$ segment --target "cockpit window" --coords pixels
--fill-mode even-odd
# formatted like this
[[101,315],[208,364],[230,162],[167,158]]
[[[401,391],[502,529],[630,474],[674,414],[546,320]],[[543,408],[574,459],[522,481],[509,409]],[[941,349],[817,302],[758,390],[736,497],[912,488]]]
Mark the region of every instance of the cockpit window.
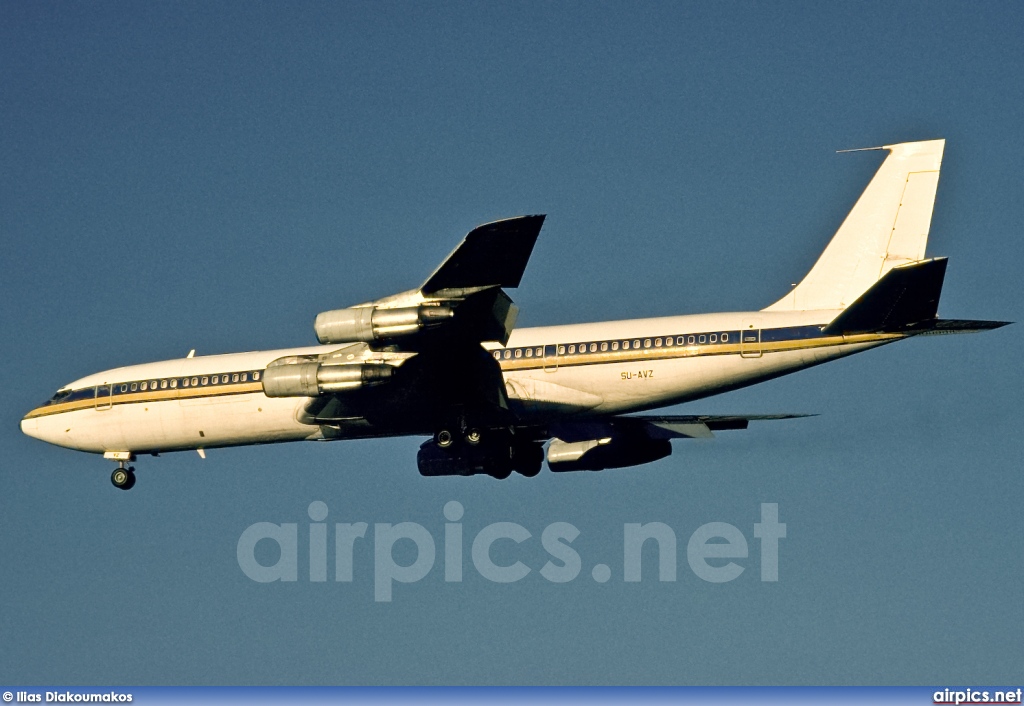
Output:
[[46,404],[49,405],[59,404],[65,400],[72,394],[72,390],[68,389],[63,389],[57,391],[50,400],[48,400]]

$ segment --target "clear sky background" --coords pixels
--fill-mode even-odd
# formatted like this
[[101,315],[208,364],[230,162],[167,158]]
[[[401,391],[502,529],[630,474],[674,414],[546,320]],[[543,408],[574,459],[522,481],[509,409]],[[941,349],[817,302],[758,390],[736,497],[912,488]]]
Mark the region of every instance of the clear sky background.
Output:
[[[649,466],[588,474],[424,479],[415,470],[416,439],[285,445],[141,458],[136,489],[118,493],[108,481],[112,463],[23,437],[20,416],[76,377],[116,366],[184,356],[309,344],[316,313],[417,286],[469,229],[482,222],[525,213],[550,214],[516,299],[523,326],[760,308],[784,294],[810,267],[881,161],[881,153],[836,155],[834,150],[941,137],[948,139],[928,252],[950,258],[940,315],[1020,321],[1024,152],[1024,6],[1020,3],[92,3],[8,2],[0,5],[0,358],[4,366],[0,429],[0,682],[87,684],[984,683],[1020,683],[1024,658],[1024,479],[1020,324],[984,335],[917,339],[677,409],[684,413],[821,413],[675,446],[674,456]],[[441,559],[419,584],[397,586],[392,604],[374,603],[371,544],[357,551],[353,584],[310,584],[302,551],[297,583],[257,584],[244,576],[234,557],[239,534],[253,522],[307,522],[306,508],[314,499],[328,503],[328,522],[420,522],[441,542],[445,502],[461,501],[467,542],[491,521],[518,521],[535,535],[520,547],[495,545],[495,559],[535,569],[510,586],[484,581],[467,558],[463,583],[445,584]],[[752,548],[744,573],[730,584],[705,584],[686,565],[685,543],[696,527],[715,520],[739,526]],[[679,538],[679,580],[659,584],[651,548],[641,584],[622,581],[622,524],[655,521],[671,525]],[[555,520],[574,523],[584,570],[574,582],[555,586],[540,577],[542,529]],[[762,502],[776,502],[789,533],[780,548],[780,582],[761,583],[753,528]],[[599,562],[613,567],[609,583],[595,583],[589,570]]]

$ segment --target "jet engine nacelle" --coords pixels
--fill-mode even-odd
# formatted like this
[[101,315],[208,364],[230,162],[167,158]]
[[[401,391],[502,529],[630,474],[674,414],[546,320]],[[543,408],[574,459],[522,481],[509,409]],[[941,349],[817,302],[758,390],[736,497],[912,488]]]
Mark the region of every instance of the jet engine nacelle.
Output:
[[263,391],[269,397],[315,397],[321,395],[355,390],[387,382],[393,375],[394,369],[391,365],[375,363],[332,365],[325,365],[315,362],[305,362],[271,366],[263,372]]
[[616,436],[607,438],[574,442],[566,442],[559,439],[553,439],[548,448],[547,459],[550,470],[555,472],[572,471],[595,471],[639,465],[655,461],[670,455],[672,451],[671,442],[666,439],[651,439],[646,437]]
[[316,318],[314,327],[319,343],[326,344],[353,342],[371,342],[377,340],[410,335],[423,329],[442,324],[453,316],[452,307],[445,305],[418,305],[420,306],[387,309],[368,306],[334,310],[320,313]]

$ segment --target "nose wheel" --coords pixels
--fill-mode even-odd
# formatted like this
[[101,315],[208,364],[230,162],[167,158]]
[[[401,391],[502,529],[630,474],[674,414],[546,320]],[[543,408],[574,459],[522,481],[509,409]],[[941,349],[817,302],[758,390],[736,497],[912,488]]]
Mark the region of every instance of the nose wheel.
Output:
[[111,476],[111,482],[117,488],[123,490],[129,490],[135,485],[136,479],[134,472],[134,467],[127,467],[122,463],[118,468],[114,470]]

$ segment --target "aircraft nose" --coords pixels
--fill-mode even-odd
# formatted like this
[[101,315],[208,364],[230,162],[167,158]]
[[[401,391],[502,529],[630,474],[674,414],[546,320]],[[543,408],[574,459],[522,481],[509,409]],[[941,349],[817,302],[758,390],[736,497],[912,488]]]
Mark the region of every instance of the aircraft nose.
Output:
[[40,438],[38,419],[27,416],[21,420],[21,429],[24,434],[34,438]]

